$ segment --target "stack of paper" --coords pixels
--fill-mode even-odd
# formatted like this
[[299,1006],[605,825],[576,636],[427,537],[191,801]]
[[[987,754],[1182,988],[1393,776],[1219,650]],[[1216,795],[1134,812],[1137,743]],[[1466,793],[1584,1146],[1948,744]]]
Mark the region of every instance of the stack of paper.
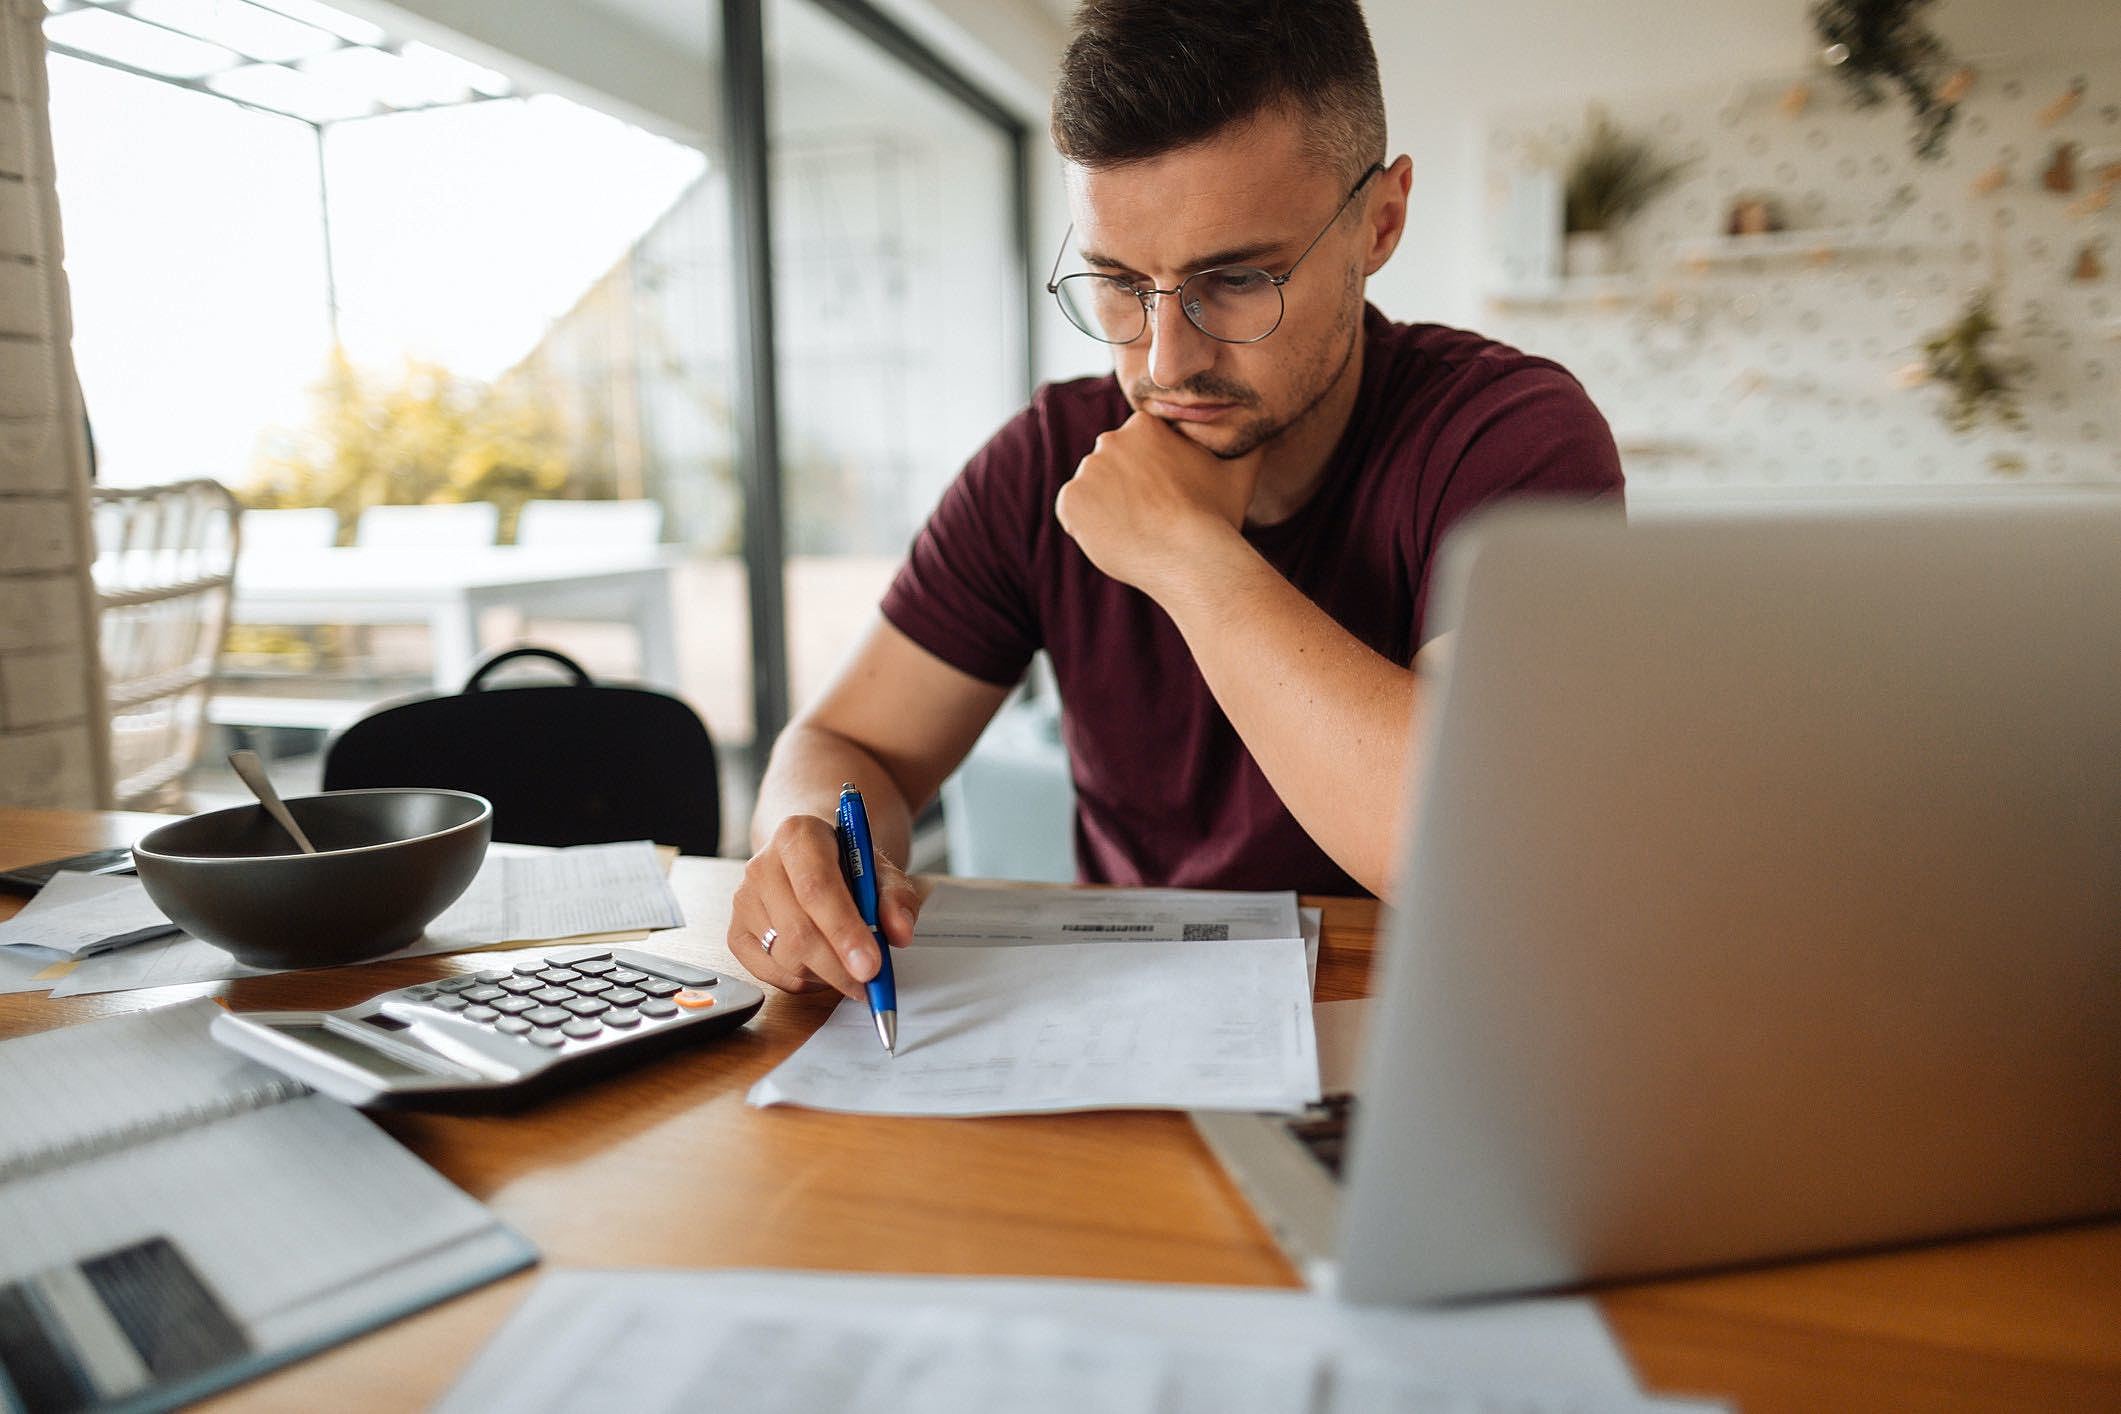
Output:
[[1054,890],[943,881],[934,887],[920,911],[915,942],[924,946],[981,946],[1157,940],[1211,941],[1302,937],[1309,975],[1314,987],[1323,911],[1298,907],[1294,892],[1248,892],[1165,889]]
[[1300,936],[1296,895],[1290,892],[1236,892],[1170,889],[1068,890],[942,883],[934,888],[921,908],[916,933],[918,944],[970,946],[1152,940],[1201,941],[1286,939]]
[[751,1102],[892,1115],[983,1115],[1140,1107],[1295,1112],[1320,1097],[1307,961],[1292,895],[1224,895],[1144,890],[1097,893],[939,888],[923,910],[915,945],[893,955],[898,1002],[898,1052],[881,1051],[864,1002],[844,1001],[799,1051],[752,1088]]
[[621,1409],[651,1414],[727,1404],[764,1414],[984,1414],[996,1410],[1069,1414],[1186,1414],[1585,1414],[1706,1408],[1643,1398],[1589,1301],[1555,1300],[1427,1312],[1353,1308],[1307,1293],[1050,1281],[892,1278],[785,1274],[579,1271],[549,1274],[438,1407],[441,1411]]
[[[471,886],[416,942],[388,956],[396,958],[463,951],[503,944],[680,926],[684,917],[652,842],[636,841],[553,850],[494,845]],[[61,873],[13,919],[0,924],[0,991],[49,990],[56,997],[221,980],[270,972],[242,964],[221,948],[176,931],[149,901],[137,880]],[[159,923],[159,937],[113,946],[109,934],[144,919]],[[58,952],[57,941],[97,933],[101,941]],[[289,919],[289,928],[299,930],[302,919]]]
[[176,932],[176,927],[156,907],[136,878],[115,875],[59,872],[12,918],[0,923],[0,993],[48,989],[78,959]]

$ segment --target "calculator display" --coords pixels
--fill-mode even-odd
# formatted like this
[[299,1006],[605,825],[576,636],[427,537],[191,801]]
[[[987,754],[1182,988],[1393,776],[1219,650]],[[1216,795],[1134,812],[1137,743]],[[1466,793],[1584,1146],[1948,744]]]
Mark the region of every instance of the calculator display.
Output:
[[405,1063],[369,1045],[360,1039],[327,1026],[307,1023],[276,1024],[276,1029],[291,1038],[382,1079],[423,1078],[434,1073]]

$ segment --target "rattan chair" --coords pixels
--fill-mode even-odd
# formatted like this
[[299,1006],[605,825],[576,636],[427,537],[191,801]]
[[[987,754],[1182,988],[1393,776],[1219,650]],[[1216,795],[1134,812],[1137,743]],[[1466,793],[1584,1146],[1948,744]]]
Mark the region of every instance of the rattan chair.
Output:
[[183,804],[183,781],[198,755],[205,729],[206,708],[229,619],[241,510],[229,492],[215,481],[201,479],[144,488],[96,488],[93,493],[96,541],[95,580],[99,609],[99,639],[111,725],[111,807],[130,809],[177,808]]

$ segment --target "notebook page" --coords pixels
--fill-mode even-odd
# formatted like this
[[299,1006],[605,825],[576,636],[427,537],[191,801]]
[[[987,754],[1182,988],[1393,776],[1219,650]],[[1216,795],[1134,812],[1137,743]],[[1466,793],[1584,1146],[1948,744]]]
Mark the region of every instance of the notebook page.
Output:
[[304,1308],[372,1275],[495,1227],[491,1214],[356,1112],[325,1097],[313,1096],[215,1121],[62,1169],[0,1183],[0,1231],[9,1235],[0,1259],[1,1281],[158,1236],[173,1242],[261,1347],[312,1334],[314,1322]]
[[306,1092],[305,1087],[212,1041],[207,1030],[217,1008],[203,1000],[81,1024],[0,1042],[0,1181],[53,1168],[152,1134],[181,1128],[207,1117],[240,1112]]

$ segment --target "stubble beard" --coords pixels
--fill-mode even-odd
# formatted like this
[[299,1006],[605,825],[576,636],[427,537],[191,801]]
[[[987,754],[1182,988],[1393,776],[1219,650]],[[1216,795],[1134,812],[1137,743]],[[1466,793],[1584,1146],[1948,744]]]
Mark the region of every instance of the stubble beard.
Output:
[[[1230,442],[1222,446],[1210,446],[1195,437],[1181,424],[1178,430],[1220,460],[1233,461],[1249,455],[1304,423],[1342,380],[1352,359],[1360,326],[1358,298],[1344,304],[1342,317],[1327,338],[1327,347],[1337,340],[1341,352],[1330,373],[1309,391],[1299,410],[1281,419],[1265,413],[1237,427]],[[1225,395],[1240,390],[1244,401],[1257,402],[1257,394],[1236,385],[1219,385],[1187,390]],[[1360,281],[1350,280],[1350,288],[1359,293]]]

